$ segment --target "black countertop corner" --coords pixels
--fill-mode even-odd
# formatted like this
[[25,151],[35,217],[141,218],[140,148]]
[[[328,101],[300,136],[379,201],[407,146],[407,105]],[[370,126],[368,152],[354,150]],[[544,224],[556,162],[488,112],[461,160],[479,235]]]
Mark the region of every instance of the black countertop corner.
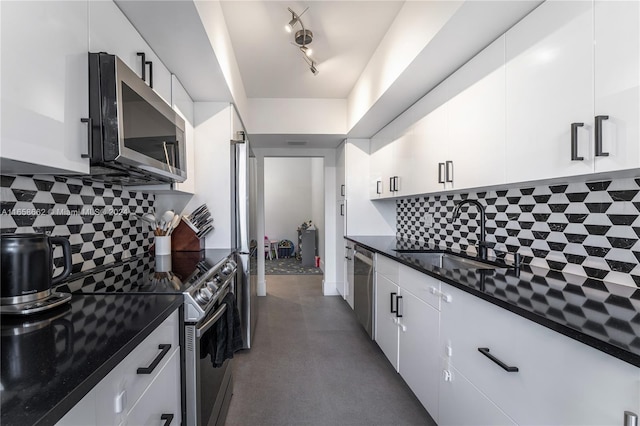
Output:
[[69,303],[42,314],[30,316],[28,320],[21,318],[2,318],[1,366],[2,372],[0,379],[2,386],[0,423],[4,425],[44,425],[55,424],[139,344],[173,312],[181,306],[183,301],[182,295],[148,295],[144,296],[126,295],[74,295]]
[[491,270],[463,269],[445,269],[424,263],[410,253],[400,253],[395,250],[442,251],[437,247],[391,236],[346,236],[347,239],[367,249],[392,259],[544,326],[636,366],[640,368],[640,289],[546,269],[524,265],[517,270],[510,268]]

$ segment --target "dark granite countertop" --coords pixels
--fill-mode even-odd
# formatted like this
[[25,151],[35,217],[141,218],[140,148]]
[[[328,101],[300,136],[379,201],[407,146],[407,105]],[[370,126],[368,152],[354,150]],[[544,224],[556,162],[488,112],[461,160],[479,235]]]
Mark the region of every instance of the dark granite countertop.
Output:
[[166,295],[74,295],[69,303],[44,313],[23,318],[3,317],[1,327],[1,421],[3,425],[55,424],[139,344],[173,312],[182,305],[182,295]]
[[390,236],[348,236],[347,239],[363,247],[397,261],[512,312],[636,366],[640,367],[640,289],[560,272],[524,265],[518,270],[505,268],[496,270],[446,269],[424,263],[410,253],[399,253],[395,250],[440,250],[436,247]]

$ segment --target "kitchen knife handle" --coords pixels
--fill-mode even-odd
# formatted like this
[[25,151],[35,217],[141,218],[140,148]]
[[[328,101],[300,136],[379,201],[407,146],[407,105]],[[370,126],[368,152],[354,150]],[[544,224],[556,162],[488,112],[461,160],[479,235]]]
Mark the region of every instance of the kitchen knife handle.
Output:
[[93,156],[93,140],[92,136],[93,126],[93,122],[92,118],[81,118],[81,122],[87,124],[87,135],[88,147],[87,154],[81,154],[81,158],[92,158]]
[[143,52],[137,52],[137,56],[140,56],[141,58],[141,79],[146,82],[146,63],[147,65],[146,58],[146,54]]
[[578,155],[578,127],[584,126],[584,123],[580,123],[576,122],[577,123],[571,123],[571,161],[581,161],[585,159]]
[[602,120],[608,120],[610,116],[604,115],[600,115],[595,117],[595,156],[609,156],[609,153],[603,152],[602,127]]

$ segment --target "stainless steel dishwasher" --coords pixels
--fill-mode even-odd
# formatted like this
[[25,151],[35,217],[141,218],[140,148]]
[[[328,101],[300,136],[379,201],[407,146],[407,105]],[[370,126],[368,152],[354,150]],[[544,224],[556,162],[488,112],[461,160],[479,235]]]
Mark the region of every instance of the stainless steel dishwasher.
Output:
[[374,290],[373,281],[374,277],[373,260],[373,253],[357,245],[354,247],[354,311],[358,320],[362,324],[369,336],[373,339],[374,333],[373,311],[374,301]]

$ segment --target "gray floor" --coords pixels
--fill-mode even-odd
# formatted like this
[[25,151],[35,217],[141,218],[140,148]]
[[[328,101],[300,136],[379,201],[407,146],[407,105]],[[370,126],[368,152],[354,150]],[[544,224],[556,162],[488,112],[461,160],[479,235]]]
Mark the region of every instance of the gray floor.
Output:
[[350,308],[341,297],[324,297],[321,293],[322,276],[307,275],[301,276],[268,276],[268,296],[260,298],[258,323],[255,334],[254,346],[251,350],[237,353],[233,360],[235,386],[226,425],[433,425],[431,418],[392,367],[375,343],[371,342],[356,320]]

